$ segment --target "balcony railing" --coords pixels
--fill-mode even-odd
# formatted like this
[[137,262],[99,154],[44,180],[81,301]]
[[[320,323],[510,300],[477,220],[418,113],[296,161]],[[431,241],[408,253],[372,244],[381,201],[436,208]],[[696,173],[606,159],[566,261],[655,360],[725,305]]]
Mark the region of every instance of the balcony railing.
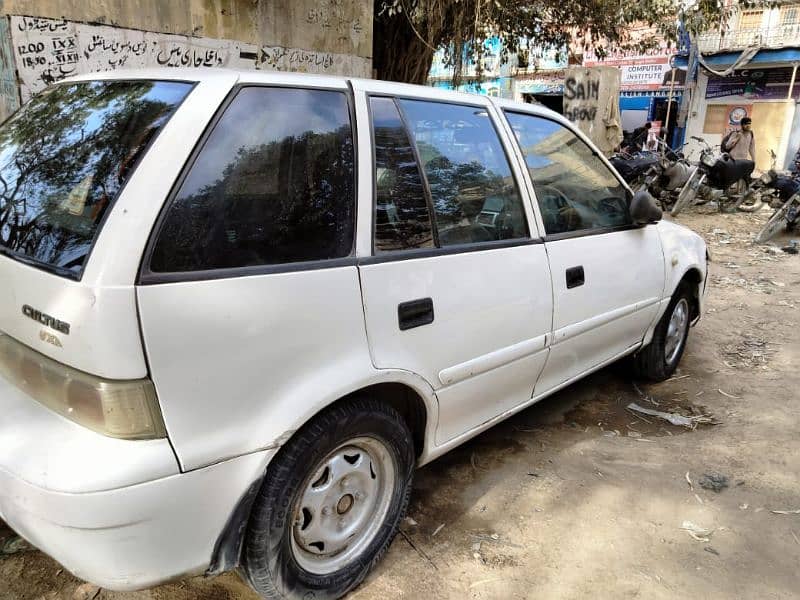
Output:
[[740,50],[753,45],[770,48],[778,48],[790,46],[800,46],[800,22],[785,24],[771,28],[740,29],[722,33],[709,33],[698,36],[698,48],[701,53],[712,53],[733,50]]

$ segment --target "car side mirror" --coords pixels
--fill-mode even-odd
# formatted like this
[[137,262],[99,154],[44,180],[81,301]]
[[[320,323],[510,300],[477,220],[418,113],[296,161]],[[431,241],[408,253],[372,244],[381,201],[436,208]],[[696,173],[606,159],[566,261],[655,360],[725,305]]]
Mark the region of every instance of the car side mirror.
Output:
[[660,221],[662,217],[662,210],[659,208],[654,199],[645,189],[636,193],[631,200],[630,209],[630,215],[635,225],[645,225],[649,223],[654,223]]

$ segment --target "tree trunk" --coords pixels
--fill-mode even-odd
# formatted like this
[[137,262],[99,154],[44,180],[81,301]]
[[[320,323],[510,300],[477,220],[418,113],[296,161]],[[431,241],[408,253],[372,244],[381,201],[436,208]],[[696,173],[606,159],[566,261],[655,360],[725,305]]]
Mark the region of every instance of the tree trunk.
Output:
[[375,17],[373,35],[373,66],[377,73],[377,79],[425,85],[427,81],[434,55],[434,50],[417,36],[403,13],[391,17],[384,15]]

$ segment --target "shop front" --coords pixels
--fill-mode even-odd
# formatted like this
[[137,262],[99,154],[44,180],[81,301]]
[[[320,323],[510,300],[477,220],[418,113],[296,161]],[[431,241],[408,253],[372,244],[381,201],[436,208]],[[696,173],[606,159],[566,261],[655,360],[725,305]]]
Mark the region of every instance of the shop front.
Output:
[[670,52],[664,47],[655,49],[653,54],[641,55],[617,55],[600,60],[584,60],[584,66],[615,66],[619,68],[621,77],[620,106],[623,131],[632,131],[648,122],[652,123],[656,132],[673,145],[679,142],[676,135],[676,115],[685,84],[686,71],[672,68]]
[[[755,137],[756,165],[758,170],[770,169],[773,165],[781,169],[792,163],[800,140],[796,139],[797,104],[800,99],[800,86],[796,85],[796,72],[793,66],[761,65],[754,61],[744,69],[738,70],[724,77],[701,70],[698,76],[696,99],[691,108],[687,134],[701,137],[712,146],[720,144],[722,139],[729,131],[738,129],[742,118],[750,116]],[[700,146],[695,145],[692,150],[698,151]],[[777,157],[773,164],[772,152]]]
[[563,115],[563,95],[565,76],[564,68],[539,72],[529,75],[522,75],[514,78],[514,99],[523,102],[537,102],[558,113]]

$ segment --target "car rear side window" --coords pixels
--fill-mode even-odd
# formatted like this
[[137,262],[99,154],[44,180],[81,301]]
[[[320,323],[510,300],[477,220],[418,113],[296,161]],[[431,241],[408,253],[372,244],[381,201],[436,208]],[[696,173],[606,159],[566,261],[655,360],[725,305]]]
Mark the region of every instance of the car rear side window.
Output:
[[414,155],[414,151],[394,99],[374,96],[370,101],[375,148],[376,190],[375,233],[375,251],[380,252],[435,247],[429,211],[421,175]]
[[528,230],[522,201],[507,156],[486,108],[439,102],[403,99],[398,100],[413,138],[428,183],[435,219],[435,229],[440,247],[528,238]]
[[0,252],[72,278],[80,278],[85,262],[106,214],[149,144],[192,89],[192,83],[143,80],[106,80],[55,85],[34,98],[0,127]]
[[228,106],[203,145],[167,211],[153,249],[150,270],[157,273],[213,270],[325,260],[346,257],[352,253],[355,227],[355,177],[353,137],[347,96],[340,91],[259,87],[243,87]]
[[523,152],[534,186],[546,232],[550,235],[628,226],[632,223],[628,209],[626,189],[612,172],[584,141],[566,127],[554,121],[539,116],[510,112],[506,112],[507,117]]

